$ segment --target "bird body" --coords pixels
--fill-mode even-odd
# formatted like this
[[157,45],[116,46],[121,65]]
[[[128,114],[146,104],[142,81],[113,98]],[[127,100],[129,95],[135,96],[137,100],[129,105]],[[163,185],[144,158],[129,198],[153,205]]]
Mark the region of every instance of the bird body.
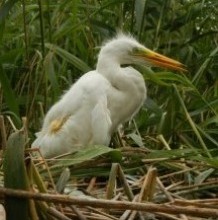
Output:
[[[62,96],[60,100],[51,107],[46,116],[41,131],[37,133],[37,137],[31,146],[38,147],[44,157],[51,157],[73,151],[76,151],[88,146],[97,145],[104,145],[108,146],[110,142],[111,136],[117,129],[119,125],[132,118],[138,111],[143,104],[146,97],[146,88],[144,80],[141,74],[131,66],[122,67],[123,64],[131,65],[132,64],[139,64],[143,63],[141,52],[145,50],[149,52],[152,52],[140,44],[134,39],[130,37],[122,35],[105,44],[100,51],[96,70],[91,71],[85,74]],[[177,65],[176,69],[182,69],[181,63],[174,61]],[[160,62],[160,58],[156,58],[154,62]],[[168,58],[167,62],[173,61]],[[151,62],[146,60],[146,64]],[[169,62],[167,65],[171,65]]]

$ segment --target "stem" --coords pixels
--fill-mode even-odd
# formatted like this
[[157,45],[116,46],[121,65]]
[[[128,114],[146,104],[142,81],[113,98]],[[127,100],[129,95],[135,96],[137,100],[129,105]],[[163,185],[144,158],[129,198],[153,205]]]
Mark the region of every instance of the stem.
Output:
[[132,210],[142,211],[147,212],[161,212],[166,213],[177,214],[181,213],[193,216],[202,217],[218,217],[218,210],[213,208],[214,209],[208,208],[185,207],[176,206],[172,204],[168,205],[164,204],[152,204],[135,202],[119,201],[113,201],[109,200],[99,199],[98,200],[94,199],[93,200],[81,198],[65,196],[66,195],[55,195],[43,193],[36,193],[23,190],[17,190],[5,188],[0,188],[0,195],[21,198],[25,198],[49,202],[67,204],[69,205],[88,206],[103,208],[107,207],[107,209]]

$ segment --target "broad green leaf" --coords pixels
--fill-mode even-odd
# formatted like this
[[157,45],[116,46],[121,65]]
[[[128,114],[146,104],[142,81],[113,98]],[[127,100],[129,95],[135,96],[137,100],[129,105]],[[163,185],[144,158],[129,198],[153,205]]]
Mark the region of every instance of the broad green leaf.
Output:
[[134,4],[136,16],[136,27],[138,32],[141,32],[145,19],[145,12],[146,0],[135,0],[135,6]]
[[140,147],[144,146],[144,144],[141,137],[138,135],[134,133],[130,133],[132,134],[128,134],[128,138],[129,137]]
[[51,51],[45,56],[44,61],[44,66],[46,74],[47,74],[53,90],[52,96],[53,95],[55,102],[58,99],[61,93],[60,87],[59,87],[57,74],[56,74],[53,60],[52,57],[53,59],[53,54]]
[[[9,137],[5,154],[4,165],[3,163],[4,171],[4,185],[6,188],[28,190],[29,188],[29,184],[26,171],[26,168],[24,160],[25,138],[24,133],[21,131],[17,131],[19,132],[14,133]],[[28,214],[29,210],[29,202],[27,199],[21,198],[16,198],[7,196],[5,202],[7,203],[5,204],[7,216],[7,220],[17,220],[15,219],[29,220]]]
[[74,55],[70,53],[64,49],[61,48],[55,45],[53,45],[48,43],[44,45],[56,54],[64,59],[73,65],[80,70],[84,72],[87,72],[91,70],[91,68],[84,62],[80,59]]
[[[121,152],[118,150],[110,148],[111,147],[102,146],[94,145],[96,146],[92,146],[82,149],[79,151],[75,153],[69,155],[62,158],[57,162],[51,168],[59,167],[63,167],[70,166],[81,163],[86,162],[100,156],[105,154],[114,152],[116,153],[115,158],[121,158]],[[113,158],[113,153],[112,156]]]

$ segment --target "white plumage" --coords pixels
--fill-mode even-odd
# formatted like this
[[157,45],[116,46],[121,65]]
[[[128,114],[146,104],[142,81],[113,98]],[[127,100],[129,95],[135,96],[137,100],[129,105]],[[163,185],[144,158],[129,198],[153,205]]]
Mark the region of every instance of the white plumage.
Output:
[[136,70],[130,66],[123,68],[121,65],[139,64],[161,66],[179,70],[184,70],[182,64],[171,59],[158,54],[146,48],[131,37],[121,35],[105,44],[100,51],[96,70],[84,74],[61,98],[57,103],[53,105],[46,115],[41,131],[37,133],[37,138],[32,144],[33,147],[38,147],[44,157],[52,157],[69,152],[78,150],[84,147],[95,145],[109,145],[112,134],[116,131],[118,126],[128,120],[135,115],[142,105],[146,97],[146,88],[144,80],[141,74]]

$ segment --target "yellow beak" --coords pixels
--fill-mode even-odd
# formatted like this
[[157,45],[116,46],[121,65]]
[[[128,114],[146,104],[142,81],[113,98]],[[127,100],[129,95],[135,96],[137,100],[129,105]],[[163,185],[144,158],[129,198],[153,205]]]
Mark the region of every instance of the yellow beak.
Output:
[[133,55],[141,58],[147,62],[155,66],[160,67],[167,68],[169,69],[182,71],[187,72],[186,66],[181,63],[177,61],[160,54],[157,53],[149,49],[145,48],[145,49],[138,51]]

